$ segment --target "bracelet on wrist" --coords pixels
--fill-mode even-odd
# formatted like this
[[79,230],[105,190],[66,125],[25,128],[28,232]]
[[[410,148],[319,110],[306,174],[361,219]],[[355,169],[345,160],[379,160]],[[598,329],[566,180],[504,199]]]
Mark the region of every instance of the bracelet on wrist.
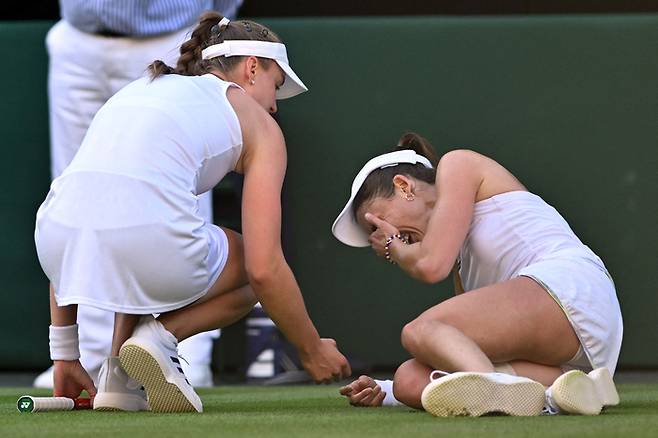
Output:
[[385,252],[384,253],[384,257],[388,262],[392,264],[396,264],[396,262],[391,258],[390,247],[392,243],[396,238],[406,244],[408,244],[409,243],[407,238],[398,233],[390,236],[386,239],[384,247]]

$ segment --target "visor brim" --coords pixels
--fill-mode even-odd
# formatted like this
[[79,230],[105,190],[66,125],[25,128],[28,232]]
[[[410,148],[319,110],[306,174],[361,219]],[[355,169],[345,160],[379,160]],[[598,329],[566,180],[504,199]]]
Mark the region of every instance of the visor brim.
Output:
[[284,72],[286,77],[283,85],[276,92],[276,99],[279,100],[290,98],[309,90],[288,64],[280,61],[276,59],[274,59],[277,64]]

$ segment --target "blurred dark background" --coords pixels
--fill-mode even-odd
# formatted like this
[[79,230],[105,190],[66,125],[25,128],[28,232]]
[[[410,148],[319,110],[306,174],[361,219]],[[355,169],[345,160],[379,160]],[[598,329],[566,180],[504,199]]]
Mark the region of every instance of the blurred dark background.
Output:
[[[401,1],[363,0],[359,1],[347,0],[321,1],[316,2],[301,0],[278,0],[274,1],[254,0],[245,0],[240,12],[240,16],[251,17],[313,16],[414,15],[486,15],[531,14],[620,13],[654,12],[658,11],[658,1],[654,0],[499,0],[495,1],[479,0],[409,0]],[[2,3],[4,7],[0,15],[0,20],[54,20],[59,18],[59,6],[57,0],[41,0],[27,2],[23,0],[9,0]]]

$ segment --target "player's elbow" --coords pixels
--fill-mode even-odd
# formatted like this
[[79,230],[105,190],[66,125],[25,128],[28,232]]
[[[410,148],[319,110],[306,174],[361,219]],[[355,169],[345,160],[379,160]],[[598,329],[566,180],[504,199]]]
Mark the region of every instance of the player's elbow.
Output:
[[446,263],[428,257],[424,257],[417,262],[415,272],[416,273],[415,277],[424,283],[433,284],[440,282],[447,278],[451,271],[451,267]]
[[271,282],[274,276],[272,270],[267,267],[255,267],[253,268],[247,268],[247,276],[250,284],[255,290],[259,290],[267,287]]
[[255,291],[268,290],[278,277],[281,270],[279,264],[271,260],[265,261],[258,261],[251,263],[247,263],[246,270],[247,276],[250,284]]

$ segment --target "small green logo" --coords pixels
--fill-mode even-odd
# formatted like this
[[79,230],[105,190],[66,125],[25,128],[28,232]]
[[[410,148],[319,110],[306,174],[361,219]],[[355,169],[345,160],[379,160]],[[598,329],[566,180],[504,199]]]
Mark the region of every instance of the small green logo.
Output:
[[32,412],[34,408],[34,402],[31,396],[23,396],[19,398],[17,403],[17,407],[20,412]]

